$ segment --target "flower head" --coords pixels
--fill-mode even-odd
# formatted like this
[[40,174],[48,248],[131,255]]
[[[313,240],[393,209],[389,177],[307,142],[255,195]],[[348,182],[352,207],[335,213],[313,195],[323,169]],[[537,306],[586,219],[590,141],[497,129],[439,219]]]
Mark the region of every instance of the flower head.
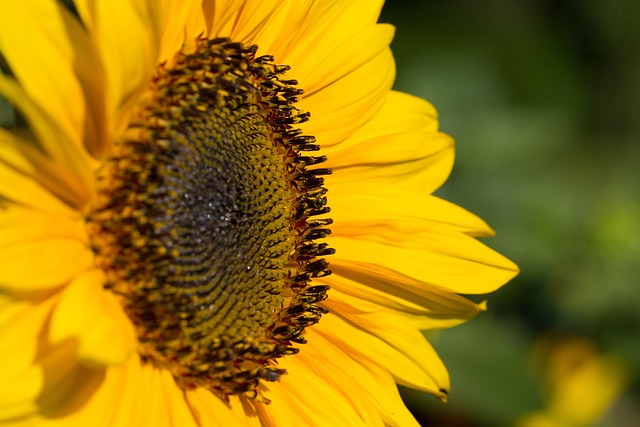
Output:
[[514,265],[473,238],[492,234],[488,226],[472,214],[431,195],[447,178],[453,161],[453,141],[438,131],[435,110],[425,101],[391,90],[395,67],[389,48],[393,27],[376,23],[382,2],[366,0],[347,2],[302,0],[152,1],[75,1],[76,15],[55,0],[28,3],[6,0],[0,6],[0,49],[11,72],[0,76],[0,92],[26,121],[27,127],[0,130],[0,332],[0,423],[43,423],[125,425],[416,425],[397,393],[396,382],[446,398],[449,388],[448,372],[419,330],[445,328],[463,322],[484,308],[458,295],[492,292],[518,272]]

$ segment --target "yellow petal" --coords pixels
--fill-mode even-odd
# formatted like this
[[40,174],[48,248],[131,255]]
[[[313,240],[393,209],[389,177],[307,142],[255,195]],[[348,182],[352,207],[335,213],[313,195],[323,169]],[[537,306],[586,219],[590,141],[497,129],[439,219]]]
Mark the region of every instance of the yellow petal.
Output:
[[[355,2],[302,3],[271,1],[247,1],[231,21],[233,26],[217,28],[216,36],[228,36],[246,43],[257,43],[261,54],[275,54],[277,62],[285,62],[293,67],[290,77],[300,80],[302,88],[308,91],[299,108],[311,112],[313,120],[304,125],[304,132],[321,137],[321,144],[331,144],[343,139],[371,117],[379,107],[394,78],[394,63],[387,46],[392,32],[390,27],[373,28],[382,2],[359,1]],[[327,70],[306,82],[301,81],[318,70]],[[314,56],[312,52],[327,52],[327,58]],[[300,41],[308,42],[310,37],[315,41],[308,46],[301,46]],[[324,50],[317,44],[323,41],[330,43]],[[290,28],[303,29],[291,32]],[[335,19],[325,19],[331,15]],[[284,26],[278,22],[287,22]]]
[[[0,142],[3,146],[0,150],[0,163],[4,163],[4,166],[24,175],[30,177],[70,206],[80,208],[86,204],[90,194],[90,185],[82,181],[82,177],[74,169],[68,169],[49,158],[31,142],[0,128]],[[84,165],[78,165],[82,170]]]
[[[387,311],[396,313],[405,318],[408,325],[422,330],[429,329],[449,328],[468,320],[484,309],[484,304],[476,304],[452,292],[440,289],[426,290],[420,295],[397,286],[381,278],[361,276],[364,280],[354,281],[340,275],[341,267],[336,268],[332,266],[333,274],[321,280],[331,286],[330,298],[339,304],[351,306],[363,313],[379,311]],[[359,277],[358,271],[348,271],[346,276]]]
[[369,264],[398,272],[424,282],[439,286],[458,293],[469,294],[480,294],[494,291],[516,275],[518,271],[517,266],[510,261],[473,238],[444,227],[423,225],[417,227],[399,223],[392,229],[377,221],[362,221],[355,224],[337,223],[332,226],[333,233],[328,242],[337,252],[331,262],[342,265],[349,263]]
[[[38,360],[43,369],[45,376],[45,386],[38,400],[41,414],[45,415],[45,419],[50,418],[58,422],[60,416],[78,413],[93,396],[101,386],[104,379],[104,370],[96,370],[87,368],[81,365],[75,357],[75,347],[72,342],[57,346],[51,346],[43,345],[42,352]],[[94,421],[102,415],[101,411],[93,413]],[[62,425],[69,425],[67,422]]]
[[59,343],[71,338],[78,341],[78,358],[88,363],[101,365],[122,364],[133,352],[136,346],[136,335],[132,324],[114,295],[104,289],[105,277],[101,270],[92,270],[76,277],[62,292],[60,301],[53,312],[49,336],[53,343]]
[[384,96],[390,89],[395,77],[395,65],[389,48],[381,52],[368,62],[352,72],[329,85],[300,100],[299,105],[301,110],[310,112],[313,119],[299,126],[305,134],[317,136],[320,146],[335,144],[350,136],[376,113],[382,105]]
[[106,369],[108,374],[114,378],[106,378],[110,383],[104,387],[111,392],[112,401],[103,406],[108,410],[105,420],[105,425],[119,427],[151,425],[146,422],[147,418],[147,407],[139,402],[140,397],[145,390],[143,380],[143,368],[138,355],[132,355],[124,366]]
[[247,427],[263,427],[261,420],[255,408],[260,404],[245,396],[239,395],[241,396],[231,396],[229,400],[229,406],[239,420],[240,419]]
[[203,3],[202,1],[184,0],[171,0],[161,2],[156,6],[160,7],[159,16],[160,27],[162,34],[157,62],[160,63],[171,60],[175,53],[179,51],[185,41],[185,26],[191,12]]
[[[141,425],[145,425],[161,427],[171,427],[175,425],[183,425],[186,427],[195,427],[195,423],[193,423],[193,418],[189,413],[190,424],[184,421],[172,423],[171,417],[169,416],[171,403],[167,398],[167,394],[165,378],[163,374],[168,374],[175,389],[175,382],[168,371],[158,369],[149,364],[140,364],[139,384],[135,386],[140,396],[144,396],[144,401],[139,400],[145,414]],[[126,378],[120,386],[127,387]],[[122,365],[114,369],[122,370]],[[185,401],[181,395],[179,400]],[[137,358],[137,355],[131,358]]]
[[[37,139],[37,143],[26,142],[32,144],[34,148],[20,148],[25,141],[4,130],[0,135],[0,141],[7,141],[0,150],[0,159],[4,162],[10,162],[23,156],[14,167],[22,166],[33,169],[46,163],[43,156],[47,158],[52,165],[51,169],[56,168],[62,168],[66,174],[74,177],[77,181],[67,192],[75,197],[68,202],[78,209],[82,209],[92,196],[94,189],[94,179],[91,160],[83,147],[68,137],[54,120],[39,105],[35,104],[13,80],[0,74],[0,93],[25,115],[31,129]],[[40,157],[28,158],[28,154],[40,151]]]
[[405,133],[421,132],[434,133],[438,131],[438,118],[436,110],[429,102],[417,97],[397,91],[390,91],[385,96],[384,102],[382,107],[371,120],[361,127],[348,139],[337,146],[323,147],[324,152],[331,157],[333,153],[368,140],[383,136],[392,136]]
[[346,153],[334,153],[327,166],[334,169],[334,175],[327,178],[327,185],[335,192],[352,192],[355,187],[371,192],[381,185],[392,185],[411,189],[426,194],[431,194],[445,182],[451,171],[454,160],[454,142],[449,136],[439,133],[433,134],[405,134],[401,136],[377,138],[353,147]]
[[[352,318],[347,319],[346,315],[353,317],[355,313],[347,307],[337,306],[329,306],[332,312],[323,316],[322,321],[314,328],[317,332],[355,358],[364,358],[388,369],[397,383],[431,393],[442,399],[446,399],[446,393],[449,388],[449,378],[445,367],[431,346],[417,330],[407,327],[406,322],[402,322],[398,325],[378,323],[380,320],[385,321],[391,320],[387,319],[359,317],[354,318],[360,323],[355,323]],[[397,322],[398,318],[390,319]]]
[[370,377],[378,383],[377,387],[373,385],[368,386],[368,391],[374,395],[384,422],[386,426],[401,427],[415,425],[417,424],[413,416],[407,408],[401,398],[397,390],[397,386],[393,378],[387,369],[365,357],[358,358],[356,354],[352,358],[357,362],[357,366],[364,368],[370,372]]
[[490,236],[495,233],[482,219],[458,206],[439,198],[421,193],[410,189],[388,184],[381,184],[375,188],[371,186],[358,187],[358,191],[334,191],[332,187],[329,196],[329,205],[331,209],[331,216],[339,219],[340,223],[350,223],[361,220],[382,222],[387,227],[393,227],[397,223],[413,224],[417,226],[424,224],[435,224],[445,226],[471,236]]
[[383,51],[387,49],[393,38],[395,30],[392,26],[382,24],[369,27],[349,38],[348,42],[337,45],[327,51],[319,51],[311,56],[312,60],[308,58],[302,69],[294,68],[291,73],[293,77],[299,76],[300,85],[305,91],[304,97],[309,97],[361,67],[373,59]]
[[[339,50],[348,51],[359,48],[362,52],[354,53],[355,56],[365,55],[369,47],[360,43],[362,33],[375,27],[383,2],[379,0],[355,0],[347,2],[334,0],[319,2],[306,1],[304,5],[296,5],[303,13],[303,17],[291,32],[289,24],[279,30],[290,33],[282,51],[282,59],[278,55],[278,60],[291,66],[293,70],[303,76],[307,76],[320,69],[325,68],[330,71],[336,66],[341,67],[337,62],[346,61],[342,66],[348,68],[351,61],[343,57],[338,61],[332,64],[328,52],[339,55]],[[310,90],[327,85],[313,79],[307,79],[304,85]],[[325,67],[324,60],[329,62]],[[289,2],[296,4],[300,2]]]
[[[233,0],[197,0],[186,2],[187,16],[185,20],[184,39],[186,43],[197,38],[202,35],[211,38],[216,38],[219,34],[216,30],[219,26],[227,24],[233,21],[233,16],[242,5],[240,2]],[[228,18],[223,21],[218,19],[224,16]],[[212,24],[217,25],[214,29],[210,28]],[[228,10],[228,14],[224,13]]]
[[256,405],[256,409],[264,425],[269,425],[287,427],[295,427],[303,425],[311,427],[323,427],[328,425],[343,426],[366,426],[364,421],[353,405],[352,398],[347,398],[342,394],[336,391],[335,387],[309,369],[298,353],[295,357],[285,357],[279,365],[287,370],[287,374],[281,377],[279,382],[266,384],[265,388],[270,389],[266,395],[272,402],[268,405],[261,404]]
[[84,242],[63,238],[53,238],[45,240],[21,243],[0,248],[0,288],[10,292],[25,292],[50,289],[64,285],[81,273],[91,268],[93,264],[93,254]]
[[76,67],[82,67],[81,61],[86,61],[89,56],[78,48],[86,37],[78,21],[57,1],[24,2],[19,0],[4,0],[0,7],[0,47],[12,70],[27,95],[51,117],[56,121],[69,138],[78,144],[82,141],[86,107],[82,88],[76,75]]
[[221,28],[222,32],[229,31],[228,36],[237,41],[241,41],[247,44],[257,44],[261,49],[259,54],[275,54],[270,49],[279,35],[285,32],[285,28],[294,28],[299,19],[295,16],[308,7],[309,0],[302,0],[297,4],[280,0],[270,1],[263,1],[249,0],[244,2],[233,21]]
[[114,140],[123,132],[128,122],[131,109],[135,104],[139,95],[146,86],[157,64],[161,34],[160,8],[150,5],[148,1],[133,2],[125,0],[114,0],[107,2],[87,0],[76,0],[74,3],[90,38],[100,56],[100,60],[104,67],[106,115],[108,140]]
[[[406,357],[429,377],[428,381],[423,374],[412,381],[406,377],[407,371],[403,372],[400,368],[395,368],[394,371],[398,377],[405,378],[406,384],[417,387],[433,394],[445,401],[450,387],[449,376],[444,365],[431,345],[416,328],[409,327],[403,317],[388,311],[363,313],[358,308],[328,298],[325,304],[330,310],[363,331],[374,336]],[[390,356],[398,360],[397,353],[391,351],[378,341],[368,339],[366,335],[360,334],[360,339],[362,344],[378,351],[382,359],[387,361]]]
[[629,372],[627,365],[614,354],[599,354],[593,343],[588,340],[580,338],[563,339],[559,341],[546,338],[541,339],[534,348],[534,356],[543,356],[544,364],[547,408],[527,414],[517,422],[516,427],[545,427],[590,426],[600,424],[604,415],[615,402],[624,392],[633,377]]
[[[390,425],[405,426],[418,425],[406,408],[399,395],[396,385],[387,371],[364,358],[356,359],[345,349],[325,338],[312,327],[307,334],[308,343],[299,355],[303,363],[315,374],[335,387],[337,393],[342,393],[346,398],[350,399],[367,425]],[[358,396],[357,400],[352,398]]]
[[67,238],[81,242],[87,242],[87,237],[84,225],[78,218],[69,218],[64,216],[54,215],[36,210],[25,208],[12,204],[1,210],[0,215],[0,247],[52,238]]
[[[419,305],[423,309],[431,313],[443,315],[447,313],[457,313],[461,316],[471,316],[480,311],[485,309],[485,304],[473,304],[465,298],[439,286],[429,284],[386,268],[364,263],[349,263],[331,262],[331,270],[335,273],[335,278],[327,277],[341,291],[350,295],[358,296],[362,295],[362,299],[368,299],[373,302],[391,307],[399,302],[395,299],[399,297]],[[347,279],[348,287],[341,282]],[[407,311],[411,308],[406,308],[399,311]],[[381,302],[386,298],[386,303]]]
[[553,344],[546,363],[549,401],[548,412],[555,418],[571,425],[591,425],[597,421],[623,392],[631,382],[628,367],[614,354],[599,354],[593,343],[585,339],[575,338]]
[[71,356],[69,368],[67,361],[58,360],[56,364],[51,363],[47,364],[52,368],[56,365],[64,374],[64,378],[52,378],[52,386],[60,387],[60,393],[54,388],[43,394],[42,404],[44,417],[39,422],[45,421],[48,427],[87,426],[105,427],[148,426],[145,402],[139,399],[142,395],[141,368],[138,357],[133,357],[124,365],[116,368],[100,369],[88,369]]
[[393,32],[391,26],[375,24],[382,2],[378,1],[362,0],[348,2],[301,0],[294,2],[279,0],[249,0],[244,2],[222,1],[212,5],[208,2],[190,18],[189,27],[195,26],[197,32],[205,28],[209,37],[227,37],[249,44],[256,44],[259,48],[259,54],[273,55],[278,63],[290,65],[293,69],[291,77],[298,79],[309,93],[317,91],[366,63],[388,46]]
[[[49,390],[49,394],[42,400],[44,416],[37,418],[37,421],[50,427],[85,426],[108,427],[128,427],[133,425],[143,427],[170,427],[174,426],[195,427],[196,424],[184,398],[184,392],[177,387],[172,377],[168,372],[159,370],[149,365],[142,365],[138,356],[133,356],[124,365],[97,370],[87,370],[71,357],[75,364],[65,380],[77,388],[71,390],[58,380],[52,384],[62,386],[63,396],[58,396],[55,389]],[[65,361],[58,361],[60,368],[65,369]]]
[[333,388],[335,393],[344,399],[358,415],[366,426],[383,426],[383,421],[378,411],[376,399],[371,396],[365,385],[371,380],[355,362],[319,335],[308,331],[306,337],[311,344],[305,347],[302,354],[298,354],[297,356],[306,369]]
[[325,166],[332,168],[335,173],[347,175],[355,170],[364,169],[363,172],[370,172],[374,176],[373,169],[386,168],[399,164],[415,162],[434,155],[453,146],[453,141],[446,135],[439,133],[419,131],[406,131],[388,135],[377,135],[354,144],[350,143],[355,138],[351,138],[339,145],[339,149],[332,150],[332,154]]
[[75,210],[48,191],[32,176],[25,175],[17,170],[12,166],[0,160],[0,182],[2,182],[2,186],[0,186],[0,207],[6,207],[14,204],[27,207],[33,210],[38,210],[62,217],[76,217],[77,213]]
[[21,300],[15,300],[8,296],[0,294],[0,360],[0,425],[5,419],[25,417],[38,411],[37,398],[44,386],[45,380],[43,371],[38,365],[34,364],[40,344],[39,339],[56,298],[48,298],[40,302],[36,302]]
[[[308,0],[293,2],[248,2],[251,6],[245,6],[242,11],[243,23],[236,24],[230,35],[234,38],[257,44],[259,48],[259,54],[273,55],[278,63],[286,64],[292,67],[291,78],[298,80],[308,96],[335,82],[368,62],[390,45],[394,30],[390,25],[375,25],[375,18],[380,7],[373,2],[316,2]],[[352,20],[346,25],[339,25],[349,18]]]
[[147,416],[155,410],[155,416],[148,418],[148,425],[153,427],[165,425],[169,427],[180,426],[188,427],[197,426],[197,423],[187,401],[185,392],[177,386],[173,377],[169,371],[156,368],[149,364],[145,364],[140,368],[142,369],[143,393],[147,393],[155,398],[153,402],[149,402],[150,406],[146,409]]
[[398,184],[429,194],[439,188],[449,175],[454,159],[454,141],[448,136],[438,132],[437,114],[431,105],[425,101],[394,91],[387,93],[381,109],[346,140],[335,145],[324,145],[328,158],[326,166],[334,170],[334,176],[328,179],[333,191],[346,191],[351,193],[356,182],[359,189],[374,189],[382,184],[398,186]]
[[[257,415],[254,414],[251,418],[247,417],[242,411],[234,411],[219,398],[209,391],[202,388],[199,388],[185,393],[186,398],[194,417],[197,421],[197,425],[202,426],[220,427],[233,426],[259,426],[260,424]],[[237,409],[241,409],[242,406],[238,398],[232,398],[231,405]]]

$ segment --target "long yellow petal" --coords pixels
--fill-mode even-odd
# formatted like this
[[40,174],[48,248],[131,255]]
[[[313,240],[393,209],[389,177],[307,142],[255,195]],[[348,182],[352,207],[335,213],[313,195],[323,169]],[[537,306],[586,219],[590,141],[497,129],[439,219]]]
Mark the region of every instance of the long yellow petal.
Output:
[[[328,0],[320,2],[307,2],[313,4],[308,7],[303,21],[301,21],[294,32],[290,32],[290,40],[287,44],[281,60],[299,72],[302,77],[325,67],[331,71],[332,65],[341,66],[332,62],[326,54],[330,52],[339,55],[338,50],[343,49],[349,51],[358,47],[363,51],[354,55],[366,55],[369,47],[360,43],[362,34],[375,27],[383,2],[379,0],[355,0],[346,2],[338,0]],[[308,79],[304,84],[310,88],[324,86],[320,84],[315,84],[314,80]],[[342,57],[347,62],[346,67],[350,61]],[[330,61],[325,65],[324,60]],[[287,31],[289,26],[282,30]]]
[[158,13],[159,17],[160,27],[162,33],[157,62],[160,63],[171,59],[177,51],[179,51],[185,41],[186,23],[192,10],[201,5],[202,1],[196,0],[166,0],[161,2],[156,6],[160,8]]
[[[241,407],[239,400],[235,397],[231,399],[231,407],[225,404],[216,396],[207,390],[200,388],[186,393],[186,398],[193,415],[197,421],[198,426],[216,427],[235,426],[260,426],[257,414],[255,414],[251,417],[246,416],[243,412],[235,411],[230,407],[236,408]],[[178,386],[174,387],[178,390]]]
[[417,227],[421,224],[441,225],[471,236],[491,236],[495,233],[482,219],[460,207],[445,200],[396,185],[388,184],[381,184],[377,187],[370,186],[358,187],[358,191],[331,191],[328,196],[331,209],[331,216],[339,218],[341,223],[351,223],[358,220],[373,221],[384,224],[385,227],[393,227],[398,223],[414,223]]
[[108,140],[113,141],[123,132],[128,122],[132,107],[136,104],[137,98],[145,88],[157,63],[160,46],[161,33],[160,22],[162,9],[146,1],[134,2],[123,0],[114,0],[107,2],[92,0],[76,0],[75,4],[88,35],[100,56],[100,60],[104,67],[105,92],[107,95],[105,101]]
[[0,182],[2,182],[0,189],[0,207],[7,208],[13,204],[28,207],[33,210],[37,210],[57,216],[69,218],[77,218],[77,212],[58,198],[42,187],[43,186],[32,177],[23,174],[4,162],[0,161]]
[[305,134],[316,136],[321,146],[336,144],[350,136],[376,113],[382,105],[385,93],[391,88],[395,75],[395,64],[388,48],[381,52],[368,62],[332,84],[300,100],[300,108],[311,113],[312,119],[300,126]]
[[397,91],[390,91],[385,96],[383,105],[373,118],[356,131],[350,138],[338,145],[323,147],[323,151],[331,158],[336,151],[342,151],[349,147],[365,141],[383,136],[391,137],[400,134],[418,132],[424,132],[433,133],[438,131],[438,115],[432,104],[420,98]]
[[264,425],[288,427],[296,427],[302,425],[313,427],[323,427],[328,425],[345,426],[366,426],[365,422],[353,405],[352,399],[347,398],[330,384],[325,377],[317,374],[308,367],[303,355],[299,354],[295,357],[285,358],[278,364],[287,370],[287,374],[282,377],[279,382],[265,385],[269,391],[265,394],[272,402],[268,405],[256,405],[256,409]]
[[[370,280],[360,282],[349,279],[340,275],[341,267],[332,268],[335,273],[321,280],[331,286],[330,299],[344,305],[350,305],[364,314],[377,311],[386,311],[399,314],[410,325],[421,330],[430,329],[449,328],[468,320],[484,309],[484,304],[476,304],[452,292],[441,289],[423,290],[422,295],[404,289],[380,278],[374,277]],[[351,272],[351,276],[357,276],[357,272]]]
[[89,57],[77,49],[86,36],[80,25],[62,5],[61,2],[51,1],[26,2],[18,0],[6,0],[0,4],[0,47],[10,66],[12,71],[29,97],[51,117],[55,119],[72,140],[78,143],[82,140],[86,106],[81,86],[77,78],[75,70],[79,62]]
[[358,308],[329,299],[326,304],[328,308],[356,326],[361,328],[403,354],[419,366],[427,373],[437,388],[428,391],[445,400],[450,387],[448,373],[439,356],[417,328],[413,328],[407,325],[402,316],[388,311],[362,313]]
[[[388,369],[397,383],[432,393],[442,399],[446,399],[446,392],[449,388],[449,380],[447,371],[438,356],[423,336],[415,329],[411,331],[406,326],[401,324],[389,329],[390,338],[386,336],[386,332],[375,328],[380,326],[375,319],[358,318],[360,324],[346,318],[345,315],[355,315],[349,308],[336,305],[330,308],[335,311],[322,317],[322,321],[315,327],[316,331],[355,357],[368,359]],[[403,329],[398,336],[392,336],[398,329]],[[374,325],[374,329],[368,328]]]
[[[42,402],[48,416],[36,418],[36,424],[51,427],[85,426],[106,427],[128,427],[132,425],[143,427],[171,427],[175,426],[194,427],[199,426],[189,408],[183,392],[176,386],[172,376],[166,371],[161,371],[149,365],[143,365],[137,356],[130,358],[124,365],[103,370],[86,370],[77,364],[76,369],[66,372],[69,377],[68,381],[61,383],[59,377],[51,385],[61,387],[60,391],[65,393],[60,397],[50,390],[48,398]],[[64,371],[65,363],[60,362],[59,367]],[[75,388],[63,387],[67,383]],[[159,408],[155,413],[153,408]]]
[[381,184],[404,186],[416,189],[426,194],[432,193],[446,181],[453,165],[453,141],[448,135],[440,133],[427,134],[415,132],[390,137],[384,136],[368,140],[352,147],[347,150],[334,153],[328,160],[327,166],[333,169],[334,175],[326,181],[337,191],[347,191],[356,185],[363,188],[374,188]]
[[[185,392],[177,386],[173,377],[169,371],[157,369],[149,364],[145,364],[141,366],[142,371],[143,393],[147,393],[155,399],[147,406],[148,426],[163,426],[172,427],[176,426],[193,427],[197,426],[197,420],[192,412],[185,396]],[[149,416],[154,410],[156,411],[154,415]]]
[[[34,173],[38,167],[46,167],[46,162],[41,156],[46,156],[52,164],[56,164],[52,168],[62,168],[70,175],[76,178],[77,183],[69,187],[69,191],[74,195],[73,200],[68,200],[80,211],[92,197],[95,186],[92,167],[92,161],[84,147],[71,140],[51,117],[29,98],[15,81],[0,74],[0,92],[19,110],[24,114],[34,135],[37,142],[29,142],[38,148],[40,155],[36,156],[36,150],[20,146],[26,143],[5,130],[0,133],[0,146],[0,161],[10,163],[16,159],[14,167],[22,166],[27,168],[27,173]],[[29,158],[30,152],[34,152],[34,158]],[[24,159],[19,159],[20,155]]]
[[[75,171],[66,168],[50,159],[41,150],[37,148],[36,143],[20,138],[0,128],[0,165],[8,179],[3,184],[10,185],[8,175],[12,175],[14,180],[21,180],[25,182],[32,181],[42,188],[38,193],[47,191],[51,193],[46,199],[58,198],[59,204],[66,203],[69,207],[82,208],[91,196],[90,185],[86,185]],[[37,194],[32,194],[34,204],[40,208],[41,201]],[[0,192],[10,194],[12,190],[4,187]],[[25,194],[21,197],[28,198],[30,194]],[[81,164],[78,168],[84,168]]]
[[332,342],[324,337],[314,329],[310,329],[308,335],[308,348],[304,348],[301,356],[312,371],[333,385],[338,392],[353,400],[353,396],[359,396],[366,406],[358,410],[368,426],[383,423],[387,425],[407,426],[418,425],[402,401],[392,378],[384,369],[367,359],[354,357],[338,344]]
[[334,234],[330,238],[330,245],[338,251],[332,258],[332,262],[339,264],[351,263],[370,264],[387,268],[414,278],[418,280],[465,294],[480,294],[494,291],[516,275],[519,270],[511,261],[469,236],[439,226],[389,229],[376,222],[362,221],[357,228],[350,228],[341,224],[333,227]]
[[0,248],[0,258],[1,262],[0,275],[0,289],[13,293],[18,293],[52,289],[64,285],[82,272],[91,268],[93,264],[93,254],[84,242],[65,238],[52,238],[45,240],[21,243]]
[[57,298],[48,298],[37,302],[21,300],[17,301],[6,295],[0,295],[0,351],[0,363],[10,369],[0,369],[0,419],[21,418],[36,413],[39,409],[36,401],[45,384],[45,377],[42,369],[34,363],[38,352],[39,342],[43,327]]
[[16,205],[11,204],[4,209],[0,210],[0,229],[2,229],[2,233],[0,233],[0,247],[5,247],[17,244],[40,241],[48,239],[64,238],[84,242],[88,245],[86,233],[83,223],[77,219],[73,219],[62,216],[47,214],[37,210],[24,208]]

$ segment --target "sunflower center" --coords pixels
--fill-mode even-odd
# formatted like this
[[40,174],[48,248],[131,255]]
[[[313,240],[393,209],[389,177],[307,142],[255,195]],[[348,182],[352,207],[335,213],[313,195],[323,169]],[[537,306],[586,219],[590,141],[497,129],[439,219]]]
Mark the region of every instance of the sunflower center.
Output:
[[334,252],[325,244],[314,241],[327,235],[330,219],[310,219],[328,212],[322,178],[330,170],[306,167],[324,162],[324,157],[304,155],[318,149],[313,137],[303,135],[294,126],[309,118],[293,106],[302,91],[282,76],[289,67],[276,65],[270,56],[255,57],[256,49],[224,39],[200,40],[179,52],[170,67],[160,65],[135,119],[98,172],[99,197],[87,221],[97,258],[108,277],[107,287],[118,296],[138,331],[141,360],[171,371],[182,388],[206,387],[223,398],[242,392],[255,397],[260,380],[275,381],[285,372],[275,367],[276,358],[298,352],[291,343],[304,343],[303,329],[316,322],[326,310],[316,304],[326,298],[327,285],[310,285],[312,278],[329,274],[326,261],[320,257]]

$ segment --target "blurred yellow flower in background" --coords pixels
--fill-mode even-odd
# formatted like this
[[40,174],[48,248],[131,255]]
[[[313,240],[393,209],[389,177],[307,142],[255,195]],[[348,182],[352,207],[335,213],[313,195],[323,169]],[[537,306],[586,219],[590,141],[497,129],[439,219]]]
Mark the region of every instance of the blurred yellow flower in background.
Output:
[[447,370],[420,330],[448,328],[467,320],[485,308],[459,295],[491,293],[517,274],[517,266],[474,239],[493,232],[481,219],[431,194],[448,178],[453,162],[453,139],[439,132],[436,111],[424,100],[391,90],[395,69],[389,46],[394,28],[376,23],[383,2],[281,1],[76,1],[77,17],[55,1],[28,2],[9,0],[0,4],[0,48],[10,72],[0,76],[0,92],[28,123],[25,128],[0,129],[0,422],[4,425],[320,425],[417,425],[397,393],[396,382],[446,399],[450,387]]
[[600,354],[589,340],[578,338],[568,339],[557,342],[542,338],[533,351],[544,371],[544,384],[546,408],[527,415],[518,423],[518,427],[588,427],[596,424],[624,391],[628,385],[630,379],[628,370],[619,358],[610,354]]

